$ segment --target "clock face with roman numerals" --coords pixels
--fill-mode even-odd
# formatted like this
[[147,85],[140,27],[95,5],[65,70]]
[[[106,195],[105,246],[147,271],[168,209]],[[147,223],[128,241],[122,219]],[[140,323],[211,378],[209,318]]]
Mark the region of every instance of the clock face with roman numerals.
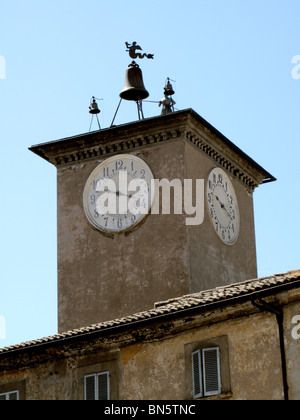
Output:
[[207,183],[207,202],[211,220],[214,228],[218,236],[225,245],[232,245],[238,240],[240,225],[239,208],[235,192],[232,184],[228,176],[225,171],[219,168],[214,168],[209,175]]

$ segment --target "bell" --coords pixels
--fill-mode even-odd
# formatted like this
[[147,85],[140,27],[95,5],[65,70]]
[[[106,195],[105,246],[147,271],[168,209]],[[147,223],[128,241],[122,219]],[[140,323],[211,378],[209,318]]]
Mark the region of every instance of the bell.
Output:
[[175,92],[174,92],[172,84],[171,85],[170,80],[168,77],[167,82],[164,89],[164,93],[166,96],[170,96],[174,95]]
[[145,88],[143,81],[142,71],[137,64],[133,61],[129,66],[126,72],[125,79],[125,83],[123,89],[120,94],[120,98],[130,101],[140,101],[145,99],[149,96],[149,92]]
[[97,103],[95,99],[95,97],[91,98],[93,99],[89,108],[90,109],[89,113],[92,114],[99,114],[101,112],[98,107]]

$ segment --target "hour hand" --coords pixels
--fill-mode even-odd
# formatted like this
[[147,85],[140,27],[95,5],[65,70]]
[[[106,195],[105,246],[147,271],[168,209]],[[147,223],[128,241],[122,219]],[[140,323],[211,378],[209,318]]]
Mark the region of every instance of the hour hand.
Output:
[[130,194],[126,194],[119,191],[117,191],[116,194],[118,196],[125,196],[131,198],[132,195]]

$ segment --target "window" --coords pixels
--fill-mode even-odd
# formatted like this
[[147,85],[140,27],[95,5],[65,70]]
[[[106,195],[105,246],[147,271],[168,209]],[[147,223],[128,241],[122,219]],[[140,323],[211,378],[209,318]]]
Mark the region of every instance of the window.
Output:
[[110,400],[110,389],[109,376],[109,372],[103,372],[96,374],[88,375],[84,377],[84,400]]
[[229,341],[227,336],[219,336],[185,344],[185,398],[188,400],[207,397],[220,398],[227,398],[231,392],[230,370],[229,349]]
[[119,390],[118,381],[119,377],[118,364],[119,353],[110,353],[108,360],[107,354],[96,353],[98,354],[87,355],[78,362],[78,374],[77,378],[78,382],[78,386],[74,391],[74,399],[79,400],[119,400]]
[[19,400],[19,391],[11,391],[13,392],[9,392],[0,394],[0,401],[7,400],[13,401],[18,400]]
[[193,385],[193,394],[195,399],[197,398],[221,394],[221,387],[220,364],[220,351],[218,347],[208,348],[196,351],[192,353],[192,363]]

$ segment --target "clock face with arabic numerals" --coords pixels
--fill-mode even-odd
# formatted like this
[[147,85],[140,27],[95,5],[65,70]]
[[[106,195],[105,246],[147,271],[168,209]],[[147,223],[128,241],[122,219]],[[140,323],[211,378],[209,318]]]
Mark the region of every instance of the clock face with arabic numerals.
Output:
[[219,168],[214,168],[209,175],[207,183],[207,198],[208,208],[213,226],[218,236],[225,245],[233,245],[238,239],[240,228],[240,223],[239,208],[236,195],[232,184],[228,176],[225,171]]
[[91,174],[86,183],[83,195],[83,203],[85,214],[89,222],[98,230],[109,233],[121,233],[130,230],[143,220],[149,212],[154,198],[154,184],[150,183],[153,178],[152,172],[146,162],[136,156],[123,154],[109,158],[101,163]]

